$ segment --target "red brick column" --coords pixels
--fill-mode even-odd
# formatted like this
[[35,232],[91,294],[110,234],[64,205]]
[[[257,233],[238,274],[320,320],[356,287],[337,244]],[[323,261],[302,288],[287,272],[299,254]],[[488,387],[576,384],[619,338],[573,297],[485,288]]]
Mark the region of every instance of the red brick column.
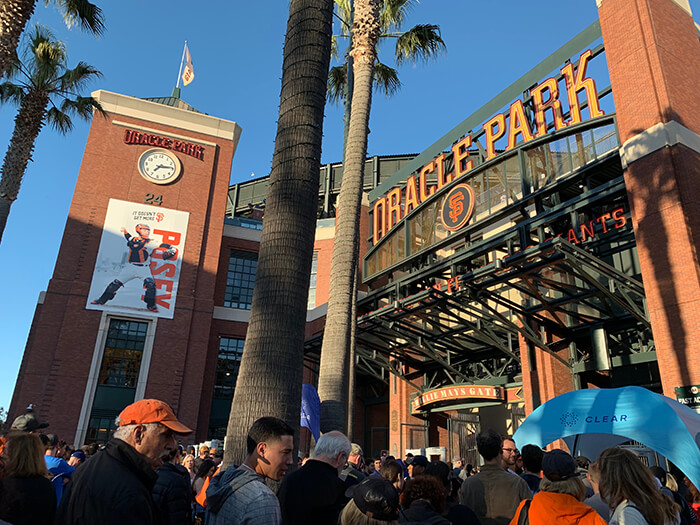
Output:
[[616,107],[623,165],[639,257],[664,393],[673,397],[675,386],[700,383],[700,353],[694,343],[700,327],[700,283],[697,248],[700,238],[700,102],[697,92],[700,81],[700,44],[687,0],[598,0],[600,21]]

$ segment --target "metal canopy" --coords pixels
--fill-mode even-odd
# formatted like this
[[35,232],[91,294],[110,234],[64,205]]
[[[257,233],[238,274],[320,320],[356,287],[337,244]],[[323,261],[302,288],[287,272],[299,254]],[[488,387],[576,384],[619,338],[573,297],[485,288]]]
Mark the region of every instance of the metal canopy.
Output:
[[[614,327],[616,341],[625,353],[649,351],[651,335],[643,288],[639,282],[585,251],[560,238],[556,238],[471,272],[458,276],[450,286],[432,287],[364,314],[358,318],[356,362],[359,371],[383,379],[389,371],[421,389],[413,380],[423,375],[422,389],[461,383],[507,384],[520,372],[519,339],[523,339],[529,346],[548,353],[571,369],[592,360],[591,327],[602,326]],[[371,296],[359,302],[358,311],[368,310],[377,305],[377,298]],[[320,350],[321,336],[307,340],[307,350],[315,354]]]

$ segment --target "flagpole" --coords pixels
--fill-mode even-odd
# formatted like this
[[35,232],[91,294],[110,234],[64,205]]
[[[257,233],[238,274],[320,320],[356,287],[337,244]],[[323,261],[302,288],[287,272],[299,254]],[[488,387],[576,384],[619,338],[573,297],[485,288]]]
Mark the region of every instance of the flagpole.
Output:
[[185,54],[187,47],[187,42],[186,40],[184,46],[182,56],[176,85],[176,90],[177,88],[178,90],[181,77],[183,65],[184,63]]

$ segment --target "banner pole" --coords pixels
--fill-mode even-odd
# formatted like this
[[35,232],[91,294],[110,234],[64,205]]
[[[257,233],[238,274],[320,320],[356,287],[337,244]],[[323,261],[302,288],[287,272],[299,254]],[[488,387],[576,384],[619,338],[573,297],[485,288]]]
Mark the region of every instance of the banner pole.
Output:
[[176,85],[176,90],[177,88],[178,90],[181,77],[183,65],[184,63],[185,54],[187,46],[187,42],[186,40],[183,49],[183,51],[178,75]]

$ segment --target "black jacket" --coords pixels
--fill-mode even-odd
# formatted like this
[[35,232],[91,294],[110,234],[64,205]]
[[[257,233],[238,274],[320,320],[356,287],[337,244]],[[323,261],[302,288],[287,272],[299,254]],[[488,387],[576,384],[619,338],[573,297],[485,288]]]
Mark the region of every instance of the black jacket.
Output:
[[154,500],[161,513],[163,523],[169,525],[189,525],[193,522],[192,513],[193,494],[188,471],[182,466],[170,463],[166,463],[156,471],[158,477],[152,492]]
[[131,525],[161,525],[160,516],[151,494],[157,476],[144,457],[128,444],[118,439],[111,439],[103,450],[99,452],[77,470],[66,487],[60,504],[56,521],[57,525],[123,525],[127,523]]
[[451,522],[444,517],[438,514],[428,501],[424,500],[416,500],[411,503],[409,508],[403,510],[399,516],[399,523],[403,525],[451,525]]
[[24,478],[6,477],[0,480],[0,519],[15,525],[51,525],[56,511],[56,495],[53,483],[43,476],[35,476]]
[[345,484],[339,477],[337,469],[326,463],[318,460],[310,459],[300,469],[285,476],[278,492],[283,525],[335,525],[338,520],[338,516],[347,502],[345,495]]

